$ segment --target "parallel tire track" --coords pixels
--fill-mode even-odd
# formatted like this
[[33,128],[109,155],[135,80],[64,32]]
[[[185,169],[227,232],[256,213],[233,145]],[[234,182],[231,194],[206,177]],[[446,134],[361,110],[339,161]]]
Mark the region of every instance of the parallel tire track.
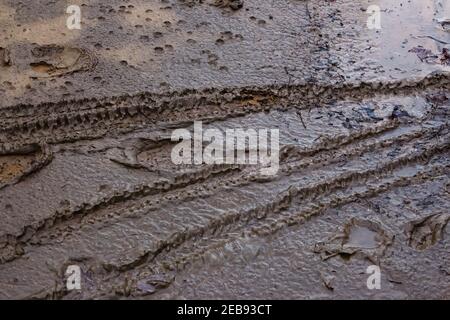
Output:
[[57,143],[86,139],[99,138],[113,131],[117,134],[132,131],[140,126],[161,125],[179,126],[194,119],[208,121],[223,119],[276,109],[284,110],[294,106],[298,109],[320,105],[324,106],[331,102],[347,99],[358,101],[378,94],[389,95],[403,95],[415,93],[417,90],[442,89],[450,86],[450,76],[445,73],[437,73],[416,81],[395,81],[384,83],[362,83],[327,86],[308,84],[256,88],[252,87],[228,89],[206,89],[200,92],[193,90],[163,94],[144,93],[134,96],[126,96],[100,100],[77,100],[38,105],[21,105],[0,109],[0,153],[11,152],[28,144],[40,142]]

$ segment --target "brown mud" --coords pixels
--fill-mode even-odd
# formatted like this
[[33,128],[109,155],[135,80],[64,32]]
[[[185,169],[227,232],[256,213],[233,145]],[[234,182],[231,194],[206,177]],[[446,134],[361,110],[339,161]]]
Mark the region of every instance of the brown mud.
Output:
[[[447,26],[450,10],[446,1],[432,0],[393,1],[254,0],[206,1],[177,0],[71,1],[82,9],[82,30],[66,29],[66,3],[60,2],[0,0],[0,253],[0,298],[78,299],[105,298],[166,299],[170,298],[229,299],[450,299],[449,146],[450,67],[447,63],[450,37]],[[261,176],[259,165],[175,165],[171,160],[173,129],[193,127],[193,121],[203,121],[204,128],[278,128],[280,132],[280,169],[274,177]],[[67,290],[65,272],[68,265],[80,265],[82,272],[82,290]],[[366,8],[374,3],[382,7],[382,30],[368,30]],[[367,266],[379,265],[381,272],[381,290],[367,289]]]

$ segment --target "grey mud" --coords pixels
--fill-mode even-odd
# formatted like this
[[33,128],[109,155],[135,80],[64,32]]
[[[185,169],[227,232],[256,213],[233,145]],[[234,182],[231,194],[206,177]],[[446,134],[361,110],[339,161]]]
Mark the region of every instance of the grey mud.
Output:
[[[335,0],[223,0],[219,1],[171,0],[74,0],[70,3],[81,8],[81,30],[67,29],[66,1],[0,0],[0,299],[186,299],[450,299],[449,109],[450,105],[450,2],[443,0]],[[192,127],[194,121],[202,121],[205,129],[250,128],[278,128],[280,133],[279,173],[270,177],[262,176],[257,165],[175,165],[171,160],[173,130]],[[71,264],[81,267],[81,290],[68,290],[66,270]],[[369,30],[366,23],[370,4],[381,7],[381,30]],[[382,288],[370,290],[366,285],[368,266],[380,266]]]

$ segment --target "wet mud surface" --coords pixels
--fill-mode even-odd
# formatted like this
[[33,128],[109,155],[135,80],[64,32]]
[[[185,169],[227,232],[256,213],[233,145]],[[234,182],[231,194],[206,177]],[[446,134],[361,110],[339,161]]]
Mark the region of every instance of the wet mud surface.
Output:
[[[88,299],[92,298],[131,299],[365,299],[450,299],[450,236],[449,157],[450,57],[449,3],[444,0],[363,0],[195,1],[187,0],[71,1],[82,8],[82,30],[67,30],[65,1],[19,1],[0,0],[0,255],[0,299]],[[192,128],[194,120],[203,121],[204,128],[278,128],[280,132],[280,169],[274,177],[261,176],[258,165],[175,165],[171,160],[173,129]],[[82,272],[82,290],[67,290],[65,273],[68,265],[80,265]],[[375,3],[382,8],[382,30],[368,30],[366,8]],[[381,268],[381,290],[368,290],[366,269],[373,264]]]

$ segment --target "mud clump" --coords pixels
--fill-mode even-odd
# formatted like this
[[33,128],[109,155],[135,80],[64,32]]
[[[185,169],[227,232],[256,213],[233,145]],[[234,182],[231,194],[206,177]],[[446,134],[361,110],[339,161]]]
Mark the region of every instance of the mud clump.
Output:
[[228,8],[234,11],[238,10],[242,8],[244,4],[244,0],[179,0],[179,2],[191,7],[198,4],[202,4],[204,3],[220,8]]
[[427,95],[427,101],[431,103],[436,106],[442,106],[446,104],[450,100],[448,94],[444,93],[438,93],[440,94]]
[[143,296],[155,293],[158,290],[163,289],[169,287],[171,283],[175,280],[175,275],[171,274],[158,274],[152,275],[140,280],[136,284],[134,294],[137,295]]
[[6,48],[0,47],[0,65],[3,66],[11,66],[12,64],[12,63],[9,50]]
[[244,4],[244,1],[242,0],[216,0],[214,4],[215,6],[223,8],[229,8],[233,10],[238,10],[242,8]]
[[436,244],[436,243],[442,239],[443,231],[450,219],[450,214],[446,213],[436,214],[411,222],[406,229],[409,237],[409,245],[413,248],[417,250],[425,250]]
[[450,18],[441,18],[437,20],[439,21],[438,22],[443,30],[448,31],[450,31]]
[[446,48],[444,48],[440,57],[441,64],[446,65],[450,65],[450,53],[448,49]]
[[421,46],[418,46],[408,51],[416,54],[419,59],[423,62],[430,64],[450,65],[450,53],[448,49],[443,47],[442,52],[438,53],[433,53],[432,51]]

